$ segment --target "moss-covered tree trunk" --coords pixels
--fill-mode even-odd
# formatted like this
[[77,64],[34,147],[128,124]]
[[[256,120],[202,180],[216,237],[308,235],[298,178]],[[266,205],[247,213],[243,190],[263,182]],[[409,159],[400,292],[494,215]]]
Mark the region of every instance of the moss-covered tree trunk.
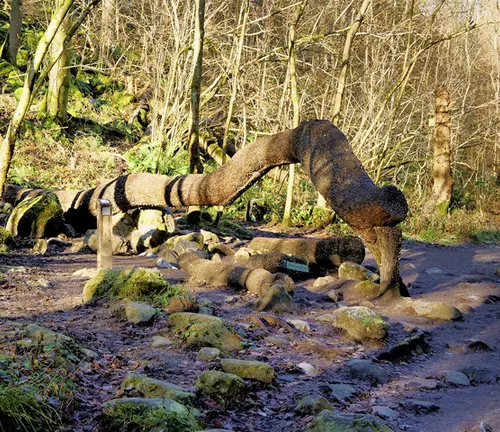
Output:
[[434,182],[432,191],[433,201],[439,214],[446,214],[451,200],[453,185],[453,181],[451,173],[451,107],[450,94],[446,87],[440,86],[436,91],[433,141],[434,153],[433,169],[432,173]]
[[[54,38],[50,47],[50,56],[52,61],[56,60],[49,74],[49,79],[46,100],[46,117],[49,119],[55,119],[61,123],[65,123],[67,119],[67,110],[69,93],[70,79],[70,69],[71,55],[72,51],[69,45],[64,43],[71,28],[71,23],[70,19],[65,19],[59,28]],[[58,7],[61,6],[64,0],[58,0]],[[58,53],[62,47],[62,55]]]

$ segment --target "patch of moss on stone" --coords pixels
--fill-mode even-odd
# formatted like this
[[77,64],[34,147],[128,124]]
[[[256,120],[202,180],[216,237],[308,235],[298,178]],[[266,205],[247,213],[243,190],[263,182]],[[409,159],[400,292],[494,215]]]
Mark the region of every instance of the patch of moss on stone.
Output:
[[236,375],[242,378],[251,379],[267,383],[271,383],[274,376],[275,372],[273,367],[265,363],[257,361],[250,361],[234,359],[222,359],[221,362],[222,369],[226,372]]
[[199,375],[195,383],[196,386],[203,392],[210,395],[224,405],[227,405],[235,401],[243,396],[245,391],[245,383],[243,379],[233,374],[216,371],[205,371]]
[[0,245],[2,245],[2,246],[10,244],[12,241],[12,236],[9,231],[2,227],[0,227]]
[[100,297],[106,297],[120,299],[138,300],[142,299],[146,296],[152,296],[167,292],[174,288],[163,277],[160,272],[150,269],[135,267],[125,267],[127,268],[104,269],[86,283],[83,290],[83,301],[86,303]]
[[334,312],[334,325],[345,330],[352,337],[357,340],[372,339],[381,339],[385,337],[389,328],[389,324],[383,320],[380,314],[365,307],[345,307]]
[[181,387],[166,381],[150,378],[143,375],[131,373],[127,375],[121,385],[121,389],[133,388],[143,393],[147,397],[157,397],[170,399],[185,404],[192,404],[195,395],[185,390]]

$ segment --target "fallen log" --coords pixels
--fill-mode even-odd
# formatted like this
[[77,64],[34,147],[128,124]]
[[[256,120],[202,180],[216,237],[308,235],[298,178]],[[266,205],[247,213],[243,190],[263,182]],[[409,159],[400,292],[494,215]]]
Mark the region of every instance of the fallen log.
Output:
[[[154,208],[188,206],[222,206],[230,204],[273,167],[294,163],[301,163],[305,172],[310,178],[317,190],[344,221],[365,240],[381,268],[381,291],[379,296],[383,296],[389,291],[398,296],[403,286],[398,272],[401,234],[399,229],[391,229],[406,218],[408,207],[403,193],[392,185],[380,188],[371,180],[342,132],[329,121],[315,120],[302,123],[298,128],[262,137],[242,148],[225,164],[213,172],[205,174],[195,174],[173,177],[141,173],[123,175],[89,190],[72,193],[57,193],[66,211],[68,223],[73,224],[75,219],[86,220],[97,213],[97,199],[110,199],[114,213],[125,212],[134,208]],[[26,193],[18,190],[14,195]],[[377,227],[389,227],[384,230]]]

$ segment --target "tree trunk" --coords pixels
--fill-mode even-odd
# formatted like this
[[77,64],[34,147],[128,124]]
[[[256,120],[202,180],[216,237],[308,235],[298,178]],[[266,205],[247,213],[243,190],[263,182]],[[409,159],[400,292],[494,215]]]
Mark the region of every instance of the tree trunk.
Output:
[[[46,117],[49,119],[54,119],[63,124],[67,121],[67,109],[69,93],[70,79],[70,75],[71,49],[68,44],[64,43],[71,28],[71,22],[68,17],[63,22],[59,28],[50,46],[50,54],[51,60],[56,62],[49,74],[49,78],[46,103]],[[58,0],[58,7],[61,6],[64,0]],[[62,48],[62,53],[57,59],[58,51]]]
[[205,0],[196,0],[196,21],[194,39],[194,45],[193,62],[194,64],[191,85],[191,125],[188,144],[189,160],[189,170],[190,174],[203,172],[203,167],[200,160],[199,149],[199,128],[200,106],[200,97],[202,74],[204,32]]
[[433,143],[434,150],[433,173],[432,173],[434,182],[433,185],[432,198],[438,212],[443,215],[447,213],[451,199],[453,187],[453,182],[451,174],[451,117],[450,112],[451,108],[450,93],[444,86],[440,86],[436,90],[434,126]]
[[104,57],[107,57],[115,44],[116,35],[115,28],[116,4],[116,0],[103,0],[102,8],[101,23],[101,33],[102,37],[101,41],[101,45],[104,53]]
[[17,55],[19,48],[21,44],[22,22],[23,18],[22,5],[22,0],[11,0],[10,24],[8,37],[9,41],[9,60],[12,65],[17,66]]

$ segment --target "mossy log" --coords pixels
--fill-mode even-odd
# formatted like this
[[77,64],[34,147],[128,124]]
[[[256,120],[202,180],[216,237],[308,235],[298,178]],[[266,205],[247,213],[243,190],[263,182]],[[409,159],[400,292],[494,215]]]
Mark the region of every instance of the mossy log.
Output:
[[[384,227],[394,227],[406,218],[408,207],[404,194],[393,185],[378,188],[367,174],[343,133],[329,121],[315,120],[302,123],[299,127],[272,135],[262,137],[238,151],[228,162],[213,172],[206,174],[195,174],[173,177],[140,173],[124,175],[86,191],[57,193],[66,213],[68,223],[75,224],[74,219],[80,224],[97,213],[96,203],[99,198],[111,200],[114,212],[127,211],[133,208],[154,208],[188,206],[219,206],[229,205],[273,167],[300,162],[317,190],[344,221],[366,241],[381,268],[381,296],[390,290],[395,295],[399,295],[401,285],[398,267],[400,244],[401,230]],[[25,194],[25,190],[10,191],[15,196]],[[7,201],[9,189],[3,198]],[[388,237],[388,242],[380,237]]]

